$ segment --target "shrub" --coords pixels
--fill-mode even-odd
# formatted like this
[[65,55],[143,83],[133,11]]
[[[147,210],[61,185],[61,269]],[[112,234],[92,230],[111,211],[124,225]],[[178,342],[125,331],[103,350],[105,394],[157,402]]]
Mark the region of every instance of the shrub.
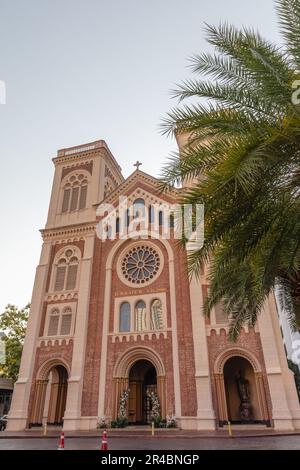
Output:
[[109,427],[109,423],[105,417],[101,417],[98,422],[97,425],[97,429],[104,429]]
[[124,428],[128,425],[128,421],[127,418],[121,418],[119,417],[115,420],[111,421],[111,425],[110,423],[111,428]]
[[177,426],[176,418],[175,415],[168,415],[166,421],[166,427],[169,428],[176,428]]

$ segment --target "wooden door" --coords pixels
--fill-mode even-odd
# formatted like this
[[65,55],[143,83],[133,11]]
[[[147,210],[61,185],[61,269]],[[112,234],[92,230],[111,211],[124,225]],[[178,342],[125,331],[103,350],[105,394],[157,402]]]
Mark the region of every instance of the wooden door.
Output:
[[134,423],[140,423],[143,421],[142,404],[142,383],[139,381],[132,381],[129,385],[130,391],[129,398],[128,415],[128,419],[129,423],[133,424]]
[[137,386],[136,382],[130,382],[130,387],[129,385],[130,391],[129,396],[128,415],[128,419],[129,423],[135,423],[136,421],[136,396]]

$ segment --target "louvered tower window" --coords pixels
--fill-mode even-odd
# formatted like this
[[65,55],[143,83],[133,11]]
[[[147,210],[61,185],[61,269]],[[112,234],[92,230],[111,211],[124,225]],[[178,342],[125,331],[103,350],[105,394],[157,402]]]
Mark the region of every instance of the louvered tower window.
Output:
[[54,285],[54,291],[72,290],[76,289],[77,281],[78,269],[79,261],[77,256],[74,256],[74,249],[68,248],[64,253],[58,261],[56,265],[56,269]]
[[59,316],[59,311],[58,309],[54,309],[53,311],[52,309],[51,315],[50,313],[48,332],[48,336],[55,336],[58,334]]
[[44,333],[48,336],[66,336],[71,334],[73,313],[71,307],[66,307],[62,310],[59,308],[55,308],[49,313],[48,326],[47,330]]
[[88,183],[86,177],[82,174],[72,174],[66,183],[63,189],[63,194],[61,210],[62,213],[71,212],[78,210],[86,208]]
[[68,307],[64,309],[61,320],[60,334],[63,335],[69,335],[71,330],[72,318],[72,312],[71,308]]

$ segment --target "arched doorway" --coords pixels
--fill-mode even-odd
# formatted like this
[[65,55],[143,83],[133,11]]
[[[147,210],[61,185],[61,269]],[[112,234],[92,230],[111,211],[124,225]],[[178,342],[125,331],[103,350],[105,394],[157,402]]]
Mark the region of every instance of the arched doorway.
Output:
[[40,372],[39,377],[35,382],[30,421],[29,426],[42,426],[43,423],[47,423],[51,425],[62,425],[66,404],[68,382],[68,373],[66,367],[61,364],[45,366]]
[[49,379],[50,385],[50,392],[48,408],[47,419],[48,424],[58,425],[62,425],[66,405],[67,389],[67,383],[68,375],[66,370],[63,366],[59,365],[51,369],[51,382]]
[[250,353],[241,348],[237,348],[233,350],[228,350],[220,354],[215,361],[214,370],[214,386],[217,409],[216,410],[220,427],[230,421],[236,424],[246,424],[261,423],[270,426],[271,422],[269,417],[271,416],[266,397],[266,385],[260,365],[257,359]]
[[157,376],[156,369],[150,361],[144,360],[139,360],[131,367],[129,375],[129,387],[130,391],[129,395],[128,418],[129,423],[134,424],[149,424],[151,421],[151,404],[148,396],[149,392],[153,392],[157,393]]
[[106,412],[106,416],[112,416],[112,419],[117,419],[119,414],[120,398],[124,390],[130,389],[128,408],[128,419],[130,423],[142,423],[149,420],[149,411],[147,416],[146,409],[150,406],[145,399],[146,390],[156,389],[157,396],[159,401],[161,417],[166,418],[166,374],[163,362],[158,354],[152,348],[141,346],[137,346],[129,349],[119,357],[114,369],[112,392],[107,398]]

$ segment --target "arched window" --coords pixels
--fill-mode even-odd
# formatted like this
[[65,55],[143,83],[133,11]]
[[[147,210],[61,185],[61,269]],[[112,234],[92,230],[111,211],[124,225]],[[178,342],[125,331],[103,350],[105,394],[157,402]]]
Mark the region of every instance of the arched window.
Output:
[[78,258],[76,257],[72,257],[68,265],[66,280],[66,290],[74,290],[76,286],[77,275],[78,267]]
[[145,203],[144,199],[140,198],[137,198],[133,203],[133,214],[134,218],[139,217],[145,217]]
[[138,331],[143,331],[147,330],[146,310],[146,305],[144,301],[141,300],[136,303],[135,310],[135,330]]
[[54,291],[59,291],[64,290],[66,274],[67,266],[67,262],[65,258],[61,258],[58,262],[58,264],[56,270],[56,276],[55,280]]
[[53,309],[50,314],[48,330],[48,336],[55,336],[58,334],[59,318],[59,310],[57,309]]
[[56,265],[56,269],[54,285],[54,291],[72,290],[76,289],[79,260],[74,249],[70,248],[67,248],[57,261]]
[[159,211],[159,226],[162,226],[164,223],[164,215],[163,211]]
[[128,208],[124,213],[124,223],[125,227],[129,227],[130,223],[130,212]]
[[71,185],[68,183],[67,183],[64,189],[63,199],[62,206],[62,212],[68,212],[69,208],[69,204],[71,195],[71,190],[72,192]]
[[66,307],[62,309],[56,308],[52,309],[49,314],[48,327],[46,334],[47,336],[70,335],[72,326],[72,307]]
[[67,181],[63,189],[63,193],[62,210],[61,208],[62,213],[83,209],[86,207],[87,193],[87,188],[88,183],[86,177],[82,174],[72,174]]
[[130,319],[131,313],[130,304],[127,302],[123,302],[120,308],[119,323],[119,331],[122,332],[129,332],[130,330]]
[[149,224],[155,223],[154,222],[154,207],[151,205],[149,205],[148,212],[148,220]]
[[82,183],[80,190],[79,206],[79,210],[82,209],[84,209],[86,207],[87,191],[87,182],[83,184]]
[[69,307],[67,307],[63,309],[62,318],[61,316],[60,334],[63,335],[69,335],[71,330],[72,318],[72,309]]
[[154,330],[158,330],[163,329],[164,326],[163,321],[163,312],[162,303],[160,299],[156,299],[152,301],[151,306],[151,329]]
[[120,231],[120,219],[118,216],[116,219],[116,233],[119,233]]
[[169,220],[169,224],[170,228],[174,228],[175,226],[175,218],[174,214],[170,214]]

